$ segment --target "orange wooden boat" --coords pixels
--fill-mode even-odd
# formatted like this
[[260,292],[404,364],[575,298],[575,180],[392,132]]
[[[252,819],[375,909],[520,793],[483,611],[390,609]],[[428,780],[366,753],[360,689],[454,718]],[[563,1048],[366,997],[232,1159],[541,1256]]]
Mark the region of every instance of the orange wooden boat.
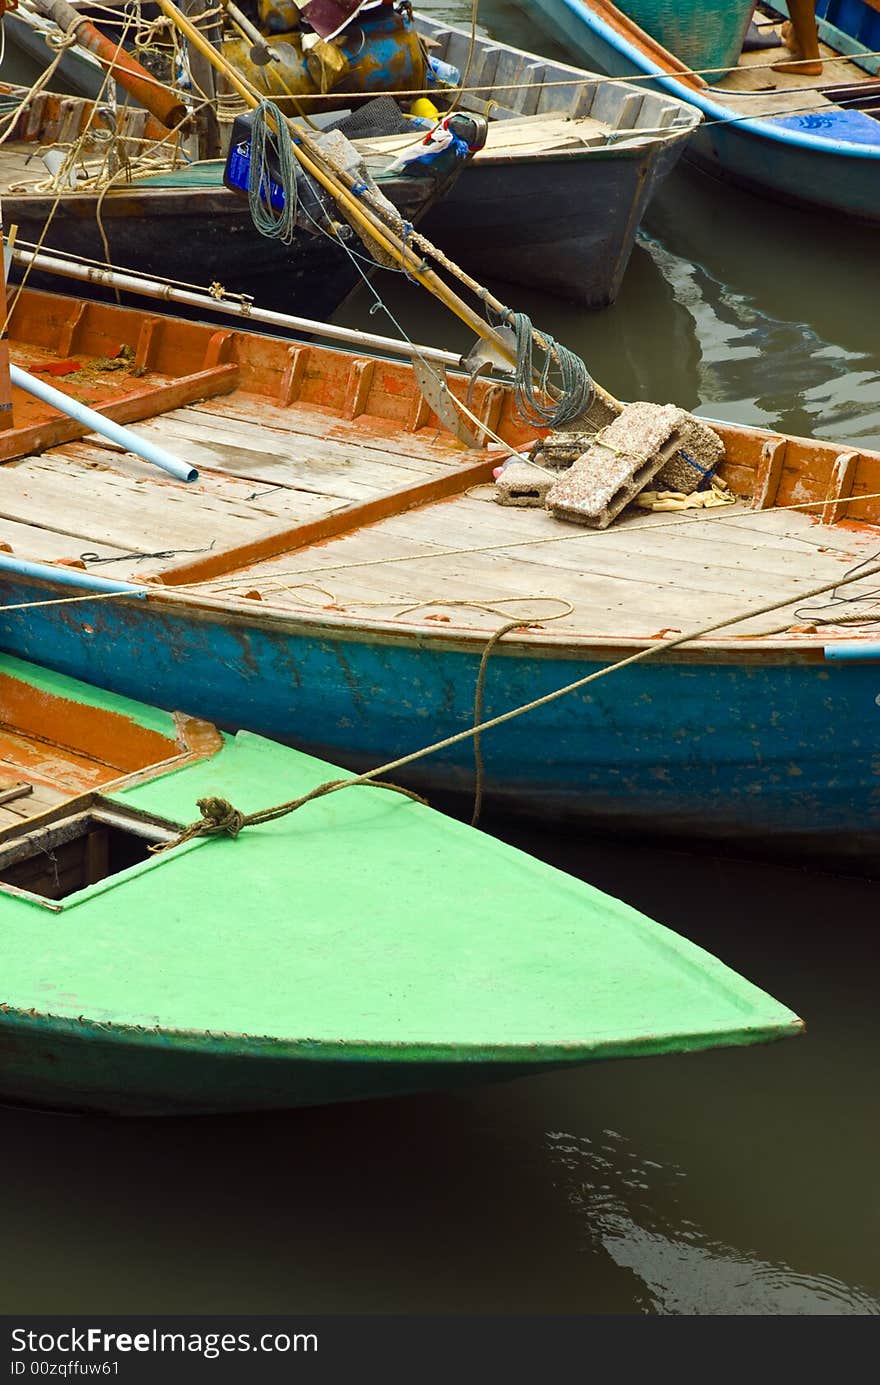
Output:
[[[880,453],[719,423],[726,453],[721,472],[738,497],[733,507],[671,515],[631,510],[602,533],[568,526],[545,511],[495,506],[492,473],[500,456],[534,438],[502,380],[477,380],[470,409],[506,446],[464,444],[433,413],[410,366],[384,359],[24,290],[9,324],[12,359],[30,372],[78,367],[53,381],[199,468],[199,480],[181,485],[15,392],[15,425],[0,436],[0,574],[3,584],[2,644],[11,652],[134,697],[296,743],[352,768],[373,768],[472,726],[478,669],[491,636],[514,619],[523,623],[496,644],[486,667],[483,719],[525,705],[639,650],[646,658],[483,735],[484,787],[495,802],[518,810],[712,838],[865,856],[876,851],[880,806],[876,776],[880,724],[873,558],[880,544]],[[473,743],[467,738],[394,774],[430,788],[473,789]],[[678,635],[727,621],[730,627],[669,647]],[[448,388],[465,400],[469,381],[450,372]]]

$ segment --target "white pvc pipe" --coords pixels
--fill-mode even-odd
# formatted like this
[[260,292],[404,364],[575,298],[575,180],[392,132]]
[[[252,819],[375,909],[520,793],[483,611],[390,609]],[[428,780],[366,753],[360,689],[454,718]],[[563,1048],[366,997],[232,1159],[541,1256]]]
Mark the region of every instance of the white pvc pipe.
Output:
[[188,483],[198,480],[198,470],[173,456],[165,450],[123,427],[14,365],[9,364],[12,383],[95,432],[118,444],[126,450],[159,467],[177,479]]

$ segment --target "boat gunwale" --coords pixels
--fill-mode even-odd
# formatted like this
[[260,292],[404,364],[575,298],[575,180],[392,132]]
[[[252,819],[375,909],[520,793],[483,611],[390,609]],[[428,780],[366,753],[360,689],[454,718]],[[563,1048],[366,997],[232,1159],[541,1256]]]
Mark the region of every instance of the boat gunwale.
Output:
[[[625,1038],[582,1040],[576,1038],[539,1042],[488,1043],[469,1040],[412,1040],[310,1039],[161,1026],[145,1026],[28,1010],[0,1001],[0,1046],[7,1037],[7,1030],[43,1033],[90,1042],[101,1041],[139,1048],[152,1047],[211,1056],[338,1063],[349,1056],[355,1061],[397,1063],[422,1061],[467,1066],[472,1063],[495,1062],[535,1063],[581,1061],[586,1053],[607,1059],[683,1052],[681,1030],[652,1034],[634,1033]],[[778,1019],[773,1028],[745,1023],[733,1030],[725,1020],[685,1034],[688,1052],[717,1047],[718,1034],[724,1034],[724,1046],[747,1046],[775,1041],[803,1033],[805,1022],[789,1010],[791,1018],[785,1023]]]
[[[273,630],[284,626],[292,639],[302,637],[369,644],[406,645],[452,653],[481,654],[494,630],[459,627],[455,631],[405,625],[372,617],[353,617],[278,608],[254,610],[255,603],[247,598],[222,598],[205,593],[195,596],[184,590],[145,585],[141,591],[120,594],[117,603],[130,611],[143,611],[145,603],[158,611],[183,609],[192,619],[216,621],[224,616],[234,617],[236,627]],[[840,642],[859,643],[852,631],[834,637],[799,634],[786,638],[749,635],[723,640],[701,637],[683,645],[647,637],[587,635],[575,637],[548,630],[538,633],[511,633],[493,650],[493,658],[527,656],[563,661],[607,662],[648,648],[656,650],[658,660],[670,664],[826,664],[825,645]],[[56,591],[49,578],[27,577],[26,583]],[[875,635],[865,635],[865,643],[875,642]],[[667,644],[674,646],[665,654]]]
[[[577,85],[586,85],[585,80],[599,84],[611,82],[606,74],[520,48],[490,36],[476,34],[477,49],[496,48],[523,58],[539,61],[555,73],[571,74]],[[693,102],[666,92],[660,93],[640,83],[614,79],[613,90],[622,92],[622,100],[634,94],[654,99],[664,97],[667,110],[670,104],[675,106],[680,124],[671,125],[668,129],[690,134],[702,122],[699,113],[694,114]],[[417,12],[415,18],[417,31],[457,35],[471,42],[470,29],[446,21],[432,18],[429,14]],[[511,89],[510,85],[499,81],[498,86],[502,91]],[[631,126],[635,133],[639,127]],[[546,85],[546,79],[540,85]]]
[[506,167],[519,164],[528,165],[540,160],[541,164],[589,162],[630,159],[634,160],[647,155],[649,164],[671,147],[687,141],[692,133],[690,129],[681,130],[677,128],[662,136],[640,136],[637,130],[627,134],[619,143],[589,146],[576,149],[550,150],[536,150],[529,153],[494,153],[467,167],[481,168]]
[[[712,118],[727,124],[734,116],[736,126],[747,133],[812,152],[875,161],[880,160],[880,135],[876,146],[858,144],[779,126],[772,118],[744,115],[721,103],[706,96],[707,87],[689,86],[682,76],[666,70],[647,55],[637,41],[638,26],[608,0],[602,0],[621,19],[621,31],[616,29],[591,8],[588,0],[557,0],[576,15],[587,27],[625,59],[633,63],[660,85],[667,94],[694,106],[710,119],[704,128],[709,129]],[[755,94],[743,92],[736,94],[743,97]]]

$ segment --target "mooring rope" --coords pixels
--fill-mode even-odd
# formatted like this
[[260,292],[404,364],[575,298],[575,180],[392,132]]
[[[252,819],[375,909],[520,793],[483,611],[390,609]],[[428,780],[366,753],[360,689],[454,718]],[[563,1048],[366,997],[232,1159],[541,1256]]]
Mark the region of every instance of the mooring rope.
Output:
[[[118,64],[119,54],[123,52],[123,44],[131,26],[133,16],[127,15],[119,39],[119,46],[104,71],[100,87],[94,100],[92,116],[78,137],[77,146],[84,146],[91,124],[91,120],[98,110]],[[31,271],[32,263],[28,263],[7,306],[5,318],[0,329],[0,339],[7,334],[12,315],[24,289]],[[66,189],[62,181],[44,221],[34,252],[39,253]],[[72,167],[76,158],[72,154],[67,163]],[[67,45],[59,42],[58,48],[65,49]],[[109,248],[105,246],[105,253],[109,253]]]
[[[377,782],[383,777],[404,767],[479,736],[485,732],[548,705],[622,669],[668,652],[733,625],[773,612],[791,604],[791,596],[723,618],[701,628],[664,640],[654,642],[631,654],[561,687],[506,712],[351,778],[324,782],[300,798],[251,814],[244,814],[225,799],[204,799],[196,801],[202,816],[182,830],[179,836],[164,844],[162,849],[170,849],[200,836],[224,834],[236,837],[245,826],[267,822],[290,814],[308,802],[338,790],[370,784],[391,789],[414,799],[418,796],[397,786]],[[873,569],[829,582],[800,595],[796,600],[805,601],[847,585],[851,582],[880,574],[880,564]],[[502,632],[495,632],[489,643],[492,651],[497,644]]]
[[171,841],[148,847],[151,853],[158,854],[183,844],[197,836],[221,834],[236,838],[244,828],[276,820],[295,811],[307,803],[355,782],[360,782],[362,786],[384,789],[401,795],[424,806],[429,806],[426,799],[406,788],[389,783],[376,783],[371,780],[336,780],[323,783],[297,798],[271,808],[245,815],[222,797],[206,797],[196,801],[202,816]]

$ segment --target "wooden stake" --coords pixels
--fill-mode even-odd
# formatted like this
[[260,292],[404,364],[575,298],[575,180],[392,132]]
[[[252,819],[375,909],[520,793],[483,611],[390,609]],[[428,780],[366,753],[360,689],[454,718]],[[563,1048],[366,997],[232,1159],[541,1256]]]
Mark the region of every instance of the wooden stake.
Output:
[[8,343],[8,334],[5,262],[3,229],[0,225],[0,312],[4,326],[0,338],[0,432],[14,428],[14,417]]

